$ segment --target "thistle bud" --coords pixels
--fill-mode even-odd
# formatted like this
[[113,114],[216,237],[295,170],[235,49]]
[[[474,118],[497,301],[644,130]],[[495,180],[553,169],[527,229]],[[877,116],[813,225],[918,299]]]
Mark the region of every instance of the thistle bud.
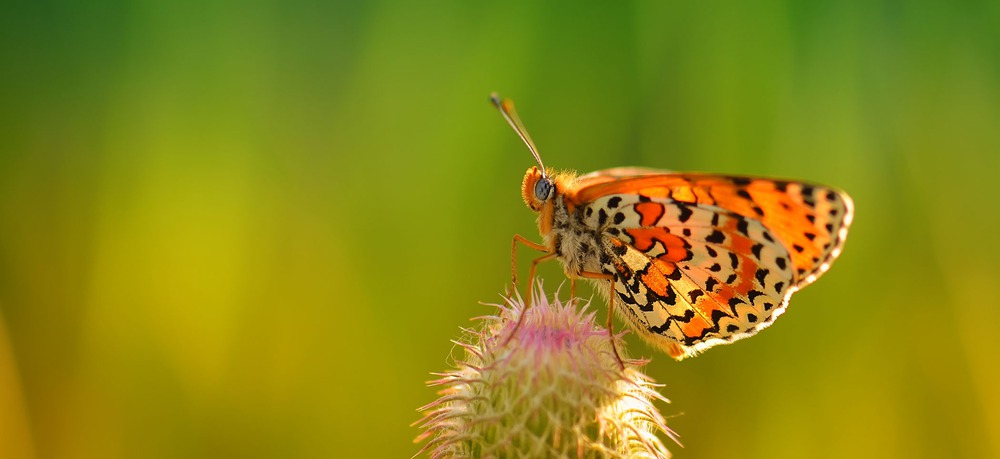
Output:
[[[539,287],[530,309],[520,298],[509,299],[505,305],[497,305],[498,315],[481,318],[480,329],[465,331],[464,339],[454,342],[463,349],[464,357],[456,362],[454,370],[436,374],[439,378],[427,384],[441,388],[439,399],[421,408],[425,417],[416,423],[423,431],[415,440],[427,442],[418,454],[426,452],[433,458],[456,457],[549,457],[666,458],[670,454],[656,433],[662,433],[677,441],[654,405],[655,400],[668,401],[655,390],[659,386],[638,370],[645,362],[621,356],[626,368],[621,370],[608,331],[594,324],[594,313],[577,309],[554,298],[550,302]],[[616,336],[618,350],[623,350],[620,336]]]

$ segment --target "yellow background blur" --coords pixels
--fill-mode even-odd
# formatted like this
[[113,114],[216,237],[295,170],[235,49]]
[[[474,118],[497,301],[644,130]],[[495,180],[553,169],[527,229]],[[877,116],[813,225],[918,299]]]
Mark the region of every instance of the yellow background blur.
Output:
[[[434,399],[429,372],[445,370],[454,339],[470,317],[488,313],[509,279],[509,243],[514,232],[538,238],[533,216],[519,200],[519,181],[533,160],[486,99],[492,90],[514,98],[548,165],[585,171],[621,165],[801,178],[842,187],[857,201],[855,225],[843,256],[822,280],[797,295],[787,315],[759,336],[678,364],[633,339],[631,354],[654,357],[648,369],[674,403],[661,407],[686,447],[671,446],[677,457],[1000,457],[1000,232],[1000,2],[860,1],[847,2],[723,1],[586,2],[572,6],[530,2],[369,2],[361,4],[299,0],[252,2],[125,1],[8,3],[0,14],[0,458],[407,457],[415,452],[415,408]],[[563,280],[555,263],[541,271],[551,288]]]

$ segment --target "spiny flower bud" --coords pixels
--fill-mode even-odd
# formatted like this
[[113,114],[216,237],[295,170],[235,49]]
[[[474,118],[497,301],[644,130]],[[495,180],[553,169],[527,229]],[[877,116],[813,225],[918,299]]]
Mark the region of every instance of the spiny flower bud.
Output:
[[[419,409],[426,415],[416,423],[424,430],[415,442],[427,441],[420,453],[427,452],[432,458],[455,457],[545,457],[667,458],[670,454],[655,433],[661,432],[674,439],[673,433],[653,404],[654,400],[668,401],[655,390],[658,385],[637,369],[646,362],[622,357],[626,368],[622,371],[614,354],[608,331],[594,324],[594,314],[560,302],[556,297],[548,301],[540,287],[532,307],[526,308],[521,298],[509,299],[496,316],[484,317],[480,330],[466,330],[465,340],[454,342],[464,349],[465,358],[455,363],[457,369],[444,373],[434,373],[441,378],[430,382],[429,386],[441,386],[441,398]],[[623,349],[619,335],[616,348]],[[523,321],[518,325],[521,314],[525,314]]]

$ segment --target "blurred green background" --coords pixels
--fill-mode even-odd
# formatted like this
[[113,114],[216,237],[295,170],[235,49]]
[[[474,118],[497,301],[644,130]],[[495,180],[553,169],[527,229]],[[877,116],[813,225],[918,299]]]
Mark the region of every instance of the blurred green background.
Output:
[[[515,232],[538,239],[533,215],[521,203],[518,185],[532,158],[486,100],[492,90],[514,98],[548,165],[585,171],[624,165],[800,178],[836,185],[854,196],[858,214],[843,256],[822,280],[797,295],[787,315],[757,337],[679,364],[635,340],[630,353],[654,358],[648,369],[674,403],[661,407],[686,447],[671,447],[677,457],[1000,457],[1000,303],[998,299],[1000,203],[995,185],[1000,167],[1000,4],[994,1],[712,2],[679,1],[552,3],[388,2],[354,3],[299,0],[252,2],[7,2],[0,11],[0,458],[405,457],[414,454],[416,408],[434,399],[429,372],[446,370],[460,326],[489,311],[509,280],[509,246]],[[541,271],[551,287],[563,281],[557,264]]]

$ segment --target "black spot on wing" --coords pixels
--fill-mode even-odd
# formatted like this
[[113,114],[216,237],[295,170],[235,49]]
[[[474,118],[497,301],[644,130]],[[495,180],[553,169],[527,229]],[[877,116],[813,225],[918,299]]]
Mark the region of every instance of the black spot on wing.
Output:
[[684,205],[678,204],[678,208],[680,212],[678,216],[678,220],[682,223],[688,221],[693,214],[693,211],[688,208],[688,206]]
[[614,196],[614,197],[609,198],[607,204],[609,208],[617,208],[621,202],[622,198],[618,196]]
[[616,290],[616,292],[621,300],[622,301],[627,304],[634,305],[638,303],[633,299],[631,294],[627,294],[624,292],[617,292]]
[[688,323],[695,315],[694,309],[687,309],[682,316],[670,316],[662,325],[649,327],[648,330],[653,333],[660,334],[664,333],[673,323]]
[[737,225],[737,229],[741,234],[745,236],[749,236],[748,227],[748,220],[744,219],[740,219],[740,220]]
[[[638,302],[636,305],[641,311],[646,312],[651,312],[655,309],[655,305],[658,300],[658,296],[653,292],[646,290],[646,301],[642,302]],[[636,286],[636,290],[638,293],[638,286]]]
[[765,285],[765,279],[766,277],[769,272],[769,270],[765,269],[758,269],[756,272],[755,276],[759,283],[763,286]]
[[660,297],[662,301],[669,305],[676,305],[676,297],[677,299],[676,293],[671,285],[667,285],[666,291],[667,295]]
[[734,316],[736,316],[737,315],[736,308],[739,304],[747,304],[743,300],[737,297],[734,297],[729,299],[728,304],[729,305]]
[[725,236],[722,232],[718,230],[714,230],[709,236],[704,239],[708,242],[715,243],[723,243],[725,240]]

